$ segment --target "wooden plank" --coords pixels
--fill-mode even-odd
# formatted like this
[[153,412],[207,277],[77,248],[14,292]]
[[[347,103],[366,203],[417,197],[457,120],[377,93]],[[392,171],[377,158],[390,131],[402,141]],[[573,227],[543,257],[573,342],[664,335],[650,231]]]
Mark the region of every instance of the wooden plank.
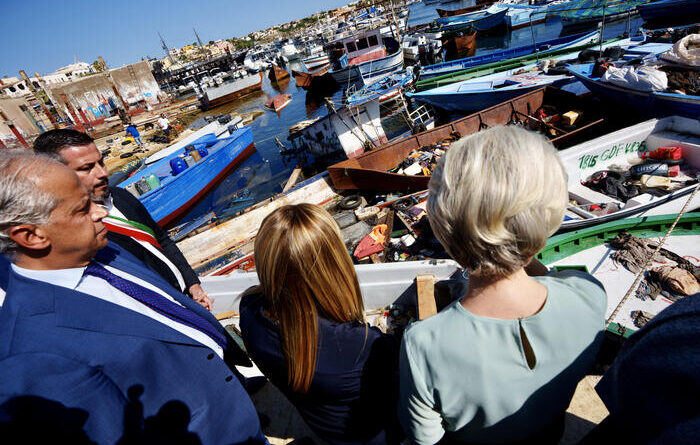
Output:
[[294,169],[282,191],[283,193],[287,191],[293,186],[295,185],[302,171],[301,167],[298,167]]
[[417,292],[417,311],[419,320],[423,320],[437,314],[437,309],[434,294],[435,275],[431,274],[420,274],[416,276]]

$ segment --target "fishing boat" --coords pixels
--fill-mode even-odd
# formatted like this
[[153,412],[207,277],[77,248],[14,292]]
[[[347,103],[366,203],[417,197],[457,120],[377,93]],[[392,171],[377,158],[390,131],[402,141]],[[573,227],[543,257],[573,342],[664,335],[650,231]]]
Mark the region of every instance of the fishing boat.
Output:
[[[589,99],[578,97],[574,94],[551,87],[545,87],[447,124],[402,139],[356,157],[332,165],[328,169],[334,187],[339,190],[353,189],[387,191],[419,191],[427,188],[430,176],[401,174],[389,172],[405,159],[414,150],[435,144],[454,134],[466,136],[486,127],[516,123],[522,124],[531,129],[542,131],[549,136],[551,142],[559,148],[570,146],[589,137],[605,123],[600,111],[598,104]],[[546,124],[534,116],[545,107],[564,111],[575,110],[581,111],[581,116],[574,129],[565,130],[559,129],[552,134]]]
[[[166,227],[176,222],[179,217],[194,205],[214,186],[255,151],[252,132],[249,126],[234,130],[229,137],[217,138],[213,133],[200,137],[186,147],[174,152],[149,166],[130,178],[121,183],[119,187],[132,191],[136,188],[139,199],[160,226]],[[148,186],[139,191],[140,185],[144,179],[148,179]],[[186,155],[191,150],[197,151],[197,155]],[[202,158],[198,161],[194,161],[198,157]]]
[[297,125],[288,137],[294,152],[307,151],[317,157],[336,155],[341,158],[351,158],[362,154],[367,148],[376,147],[389,141],[381,124],[378,98],[372,99],[365,98],[363,102],[357,101],[352,105],[336,108],[332,102],[327,104],[330,112],[322,118],[310,122],[305,126]]
[[289,61],[296,60],[300,58],[299,52],[293,42],[289,41],[283,45],[281,49],[281,55]]
[[[697,185],[696,171],[700,169],[700,126],[698,120],[677,116],[672,116],[660,119],[653,119],[606,135],[561,151],[560,156],[568,175],[569,201],[577,203],[569,205],[565,220],[560,228],[564,231],[586,227],[621,218],[679,212],[687,197]],[[600,191],[603,186],[591,185],[597,183],[600,171],[612,178],[622,177],[625,185],[631,168],[644,163],[644,159],[661,147],[679,147],[679,158],[675,163],[679,169],[677,179],[663,177],[664,188],[651,187],[650,179],[633,190],[627,185],[614,197]],[[700,193],[690,203],[689,212],[700,206]]]
[[330,60],[328,54],[321,54],[305,58],[302,60],[304,64],[309,72],[315,71],[330,64]]
[[347,91],[346,104],[351,106],[371,100],[378,99],[379,103],[387,102],[399,96],[404,89],[412,83],[414,78],[410,68],[393,74],[381,80],[354,92],[352,88]]
[[244,66],[251,72],[258,72],[264,70],[268,68],[270,64],[265,53],[262,49],[258,48],[247,52],[243,62]]
[[179,140],[168,147],[159,151],[145,159],[145,164],[149,166],[176,152],[180,152],[186,146],[207,135],[212,134],[217,138],[224,138],[229,136],[237,129],[242,127],[243,119],[239,116],[232,117],[229,115],[224,115],[215,119],[193,133]]
[[638,5],[637,10],[646,23],[652,23],[659,22],[676,24],[681,23],[690,23],[697,22],[700,18],[700,2],[693,0],[661,0],[649,3]]
[[312,85],[312,81],[314,77],[319,77],[325,74],[330,70],[330,66],[327,65],[313,72],[300,72],[292,69],[292,75],[294,78],[297,86],[305,89],[309,89]]
[[252,74],[214,87],[205,89],[199,97],[199,107],[205,111],[236,100],[251,94],[257,91],[261,90],[263,74],[261,72],[256,74]]
[[403,52],[399,45],[388,38],[383,37],[379,29],[354,34],[337,40],[329,44],[331,49],[331,60],[332,68],[329,72],[340,85],[346,85],[356,82],[360,82],[368,85],[402,68],[403,64]]
[[567,8],[560,11],[558,15],[564,26],[582,26],[599,22],[603,20],[610,21],[626,18],[636,13],[636,7],[649,2],[651,0],[630,0],[615,2],[610,2],[607,0],[581,0],[567,4]]
[[[423,91],[458,82],[473,79],[492,74],[509,70],[516,70],[520,68],[524,70],[530,70],[537,65],[536,62],[543,57],[539,52],[528,56],[513,58],[469,68],[451,73],[440,75],[427,79],[423,79],[416,82],[415,87],[416,91]],[[547,51],[546,58],[552,60],[565,60],[577,58],[579,52],[594,47],[598,48],[600,44],[591,42],[573,47]],[[627,48],[636,43],[628,38],[615,38],[604,41],[602,47],[604,49],[614,46],[618,46],[622,48]]]
[[700,116],[700,96],[659,91],[640,91],[608,83],[593,74],[593,64],[582,64],[568,67],[571,74],[593,93],[611,105],[618,108],[622,107],[644,117],[657,117],[673,115],[678,115],[696,119]]
[[[611,254],[616,251],[608,244],[620,235],[627,233],[645,241],[658,242],[666,233],[678,214],[628,218],[610,222],[551,237],[544,248],[536,257],[548,267],[560,270],[573,269],[585,269],[602,283],[608,297],[606,316],[609,321],[606,330],[611,336],[626,338],[640,328],[639,311],[643,311],[647,317],[653,317],[674,302],[662,294],[654,298],[647,297],[641,298],[634,293],[624,302],[612,318],[613,312],[622,302],[623,298],[634,283],[636,274],[614,260]],[[685,259],[695,266],[699,266],[700,250],[700,213],[686,213],[681,216],[675,228],[662,247]],[[651,267],[667,266],[673,264],[668,261],[661,263],[653,260]]]
[[492,6],[485,10],[449,17],[442,17],[435,20],[435,28],[444,31],[448,30],[469,29],[479,31],[487,31],[505,25],[505,17],[508,11],[507,9],[495,8]]
[[475,112],[512,99],[524,93],[532,91],[548,85],[562,85],[570,81],[571,76],[567,74],[546,74],[533,66],[529,69],[513,69],[451,84],[425,91],[414,93],[407,93],[407,96],[422,103],[426,103],[439,108],[453,112],[468,113]]
[[278,82],[282,80],[286,80],[290,77],[289,73],[275,64],[273,64],[268,72],[268,77],[271,82]]
[[578,34],[549,40],[534,44],[517,47],[503,50],[499,50],[477,56],[430,65],[422,67],[420,74],[420,79],[428,79],[434,77],[457,72],[469,68],[521,57],[537,53],[539,57],[546,57],[551,53],[564,49],[569,49],[597,41],[601,33],[596,32]]
[[267,110],[275,112],[279,112],[288,105],[291,101],[291,94],[278,94],[267,101],[264,106]]

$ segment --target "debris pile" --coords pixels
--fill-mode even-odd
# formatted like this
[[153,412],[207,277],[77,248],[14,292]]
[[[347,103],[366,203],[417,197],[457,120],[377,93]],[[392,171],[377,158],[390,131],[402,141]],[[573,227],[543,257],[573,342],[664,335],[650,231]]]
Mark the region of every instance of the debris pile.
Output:
[[630,166],[613,166],[609,169],[595,172],[582,182],[583,185],[625,203],[643,192],[655,196],[663,196],[674,191],[697,182],[695,176],[696,172],[688,166],[682,156],[682,147],[661,147],[653,151],[644,153],[640,157],[642,163]]
[[460,133],[454,132],[449,136],[438,142],[428,146],[423,146],[415,150],[412,150],[409,154],[403,161],[387,172],[392,173],[415,176],[417,175],[430,176],[441,156],[445,154],[446,150],[457,140],[461,138]]

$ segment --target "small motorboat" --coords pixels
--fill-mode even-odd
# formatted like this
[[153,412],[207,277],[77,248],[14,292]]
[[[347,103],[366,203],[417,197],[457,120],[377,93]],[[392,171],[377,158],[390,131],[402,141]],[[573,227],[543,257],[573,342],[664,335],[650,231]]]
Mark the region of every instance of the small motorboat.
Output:
[[265,103],[264,107],[270,111],[279,112],[291,102],[291,94],[279,94],[271,98]]

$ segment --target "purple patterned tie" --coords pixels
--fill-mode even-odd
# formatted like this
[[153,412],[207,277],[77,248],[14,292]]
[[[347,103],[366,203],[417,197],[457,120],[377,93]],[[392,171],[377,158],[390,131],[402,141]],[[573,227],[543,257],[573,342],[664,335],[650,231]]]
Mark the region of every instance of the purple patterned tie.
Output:
[[86,275],[91,275],[103,279],[115,288],[161,314],[175,321],[188,326],[202,332],[210,337],[223,348],[226,349],[227,339],[223,334],[216,330],[212,324],[191,310],[176,303],[149,289],[128,280],[120,277],[109,271],[100,264],[93,260],[87,267],[84,273]]

